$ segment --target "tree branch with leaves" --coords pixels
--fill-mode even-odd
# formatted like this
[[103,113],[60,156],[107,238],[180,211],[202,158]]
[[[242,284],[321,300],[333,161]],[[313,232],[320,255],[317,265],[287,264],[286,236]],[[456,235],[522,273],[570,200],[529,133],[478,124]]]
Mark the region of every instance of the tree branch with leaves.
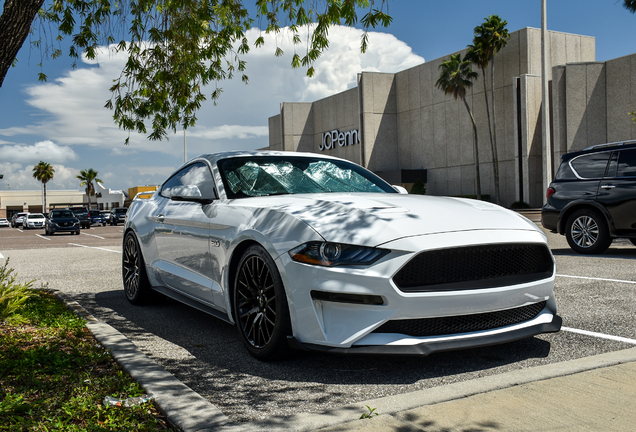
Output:
[[[96,59],[101,45],[107,45],[115,52],[126,52],[128,59],[120,75],[114,78],[110,98],[104,106],[112,110],[115,123],[124,130],[144,134],[152,141],[166,138],[169,130],[176,132],[178,127],[188,128],[196,125],[196,114],[208,97],[216,103],[222,91],[221,82],[239,75],[243,82],[248,83],[247,65],[243,58],[252,48],[245,35],[257,21],[263,33],[277,34],[287,28],[295,45],[301,44],[300,28],[310,26],[305,54],[294,53],[290,65],[295,68],[305,67],[308,76],[315,74],[313,64],[329,46],[329,29],[337,25],[354,26],[360,24],[364,31],[359,46],[364,53],[368,46],[368,30],[380,26],[387,27],[391,22],[387,0],[255,0],[256,12],[253,17],[241,0],[5,0],[5,8],[0,20],[0,41],[10,41],[11,49],[0,50],[1,60],[0,85],[28,33],[2,27],[8,11],[16,11],[22,22],[32,23],[32,44],[58,58],[61,54],[55,43],[64,38],[70,38],[69,56],[75,61],[83,54],[89,59]],[[263,46],[263,34],[253,42],[253,47]],[[216,84],[210,95],[204,93],[205,85]],[[46,31],[50,25],[59,31],[56,37]],[[284,51],[276,46],[275,55],[280,56]],[[45,81],[47,76],[41,71],[39,79]],[[9,39],[7,34],[16,36]]]

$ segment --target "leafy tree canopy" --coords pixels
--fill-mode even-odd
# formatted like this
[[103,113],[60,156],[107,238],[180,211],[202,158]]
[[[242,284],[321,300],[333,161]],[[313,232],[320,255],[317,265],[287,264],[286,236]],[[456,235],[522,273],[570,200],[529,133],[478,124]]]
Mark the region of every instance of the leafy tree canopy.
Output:
[[[263,33],[278,33],[287,26],[295,44],[301,44],[299,28],[308,24],[311,29],[304,54],[294,53],[291,64],[294,68],[305,67],[308,77],[314,74],[313,64],[329,45],[328,34],[330,26],[339,25],[353,26],[360,24],[365,31],[361,41],[361,51],[365,53],[368,42],[367,31],[378,26],[388,26],[392,19],[388,14],[387,0],[255,0],[255,13],[251,14],[241,0],[6,0],[0,23],[0,70],[0,85],[29,32],[33,44],[54,59],[62,55],[57,42],[70,37],[69,56],[76,60],[82,53],[89,59],[95,59],[100,45],[110,45],[116,52],[127,52],[128,61],[110,89],[112,93],[105,106],[112,109],[115,122],[124,130],[146,134],[151,141],[167,138],[167,131],[195,125],[197,111],[208,96],[201,91],[205,85],[217,83],[209,97],[216,102],[222,90],[217,84],[238,74],[247,83],[246,64],[242,57],[252,48],[245,34],[256,22],[263,31],[254,43],[254,48],[264,45]],[[284,52],[277,46],[275,56],[281,56]],[[40,73],[39,80],[46,80],[46,74]]]

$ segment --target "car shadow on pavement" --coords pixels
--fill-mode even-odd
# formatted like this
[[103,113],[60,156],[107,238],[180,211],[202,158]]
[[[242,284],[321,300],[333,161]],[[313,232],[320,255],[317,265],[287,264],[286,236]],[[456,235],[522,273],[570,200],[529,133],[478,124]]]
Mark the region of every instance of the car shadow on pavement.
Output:
[[79,295],[75,298],[97,318],[111,325],[131,340],[159,364],[187,385],[212,402],[234,421],[248,421],[263,417],[264,413],[279,415],[325,409],[350,403],[442,385],[483,376],[483,371],[503,367],[530,359],[543,358],[549,355],[551,346],[549,342],[540,338],[529,338],[497,346],[434,354],[424,357],[360,355],[336,355],[316,352],[306,353],[299,352],[290,359],[277,362],[261,362],[250,356],[243,346],[234,326],[168,298],[142,307],[129,304],[121,290],[99,292],[95,297]]

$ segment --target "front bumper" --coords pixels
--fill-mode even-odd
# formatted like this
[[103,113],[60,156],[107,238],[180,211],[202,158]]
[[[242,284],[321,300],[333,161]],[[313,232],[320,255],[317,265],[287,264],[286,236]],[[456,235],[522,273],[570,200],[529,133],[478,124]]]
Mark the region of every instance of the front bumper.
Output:
[[64,227],[57,227],[49,226],[48,230],[50,233],[71,232],[71,233],[80,232],[80,227],[78,226]]
[[[497,243],[497,238],[503,244],[510,242],[544,244],[545,240],[540,232],[529,231],[481,231],[448,233],[406,238],[380,246],[393,252],[369,267],[320,267],[295,262],[285,253],[277,259],[287,292],[293,331],[291,345],[300,348],[339,352],[386,353],[425,355],[433,352],[491,345],[515,340],[546,332],[557,332],[561,326],[561,318],[557,316],[556,305],[553,292],[554,274],[544,279],[498,287],[424,292],[406,292],[399,290],[393,281],[393,276],[420,251]],[[377,330],[388,322],[447,317],[451,319],[516,309],[545,301],[545,307],[536,309],[537,315],[509,325],[462,333],[427,336],[393,333],[381,333]],[[351,298],[361,300],[352,303]]]
[[520,328],[498,329],[500,331],[481,335],[477,334],[455,335],[449,337],[429,338],[422,340],[412,341],[406,344],[393,343],[372,345],[357,344],[347,348],[343,348],[304,343],[300,342],[293,337],[288,337],[288,344],[293,349],[309,351],[320,351],[339,354],[380,354],[424,356],[437,352],[441,352],[490,346],[514,341],[545,333],[552,333],[560,331],[562,324],[562,318],[548,312],[541,317],[540,321],[550,320],[546,322],[537,322]]

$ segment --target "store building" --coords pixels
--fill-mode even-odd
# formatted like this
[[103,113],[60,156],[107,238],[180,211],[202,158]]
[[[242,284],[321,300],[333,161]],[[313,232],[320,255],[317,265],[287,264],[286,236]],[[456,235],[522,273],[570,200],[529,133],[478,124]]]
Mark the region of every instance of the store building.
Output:
[[[472,124],[462,101],[446,95],[435,86],[441,64],[447,56],[394,74],[363,72],[358,75],[356,87],[318,101],[306,103],[281,102],[279,114],[269,118],[269,150],[303,151],[333,155],[361,164],[394,184],[409,186],[419,178],[426,182],[428,195],[475,195],[474,146]],[[636,108],[636,54],[604,62],[595,62],[595,41],[594,37],[548,31],[549,44],[552,150],[553,173],[558,165],[562,154],[596,144],[636,139],[636,125],[627,113]],[[495,58],[496,131],[500,178],[501,204],[507,206],[521,200],[533,207],[542,206],[544,193],[541,118],[542,100],[541,77],[541,31],[532,27],[513,32],[507,45]],[[466,97],[477,122],[482,193],[494,197],[493,166],[485,106],[483,80],[480,75]],[[487,74],[487,90],[490,95],[490,78]]]
[[[5,217],[10,218],[16,213],[21,212],[42,213],[42,190],[0,190],[0,217]],[[43,212],[48,212],[54,208],[63,208],[77,206],[83,206],[88,207],[87,197],[85,191],[73,190],[53,190],[47,189],[46,194],[46,203],[47,209]],[[106,188],[97,182],[95,196],[91,196],[90,208],[104,210],[122,206],[126,198],[125,193],[119,190],[113,190]]]

